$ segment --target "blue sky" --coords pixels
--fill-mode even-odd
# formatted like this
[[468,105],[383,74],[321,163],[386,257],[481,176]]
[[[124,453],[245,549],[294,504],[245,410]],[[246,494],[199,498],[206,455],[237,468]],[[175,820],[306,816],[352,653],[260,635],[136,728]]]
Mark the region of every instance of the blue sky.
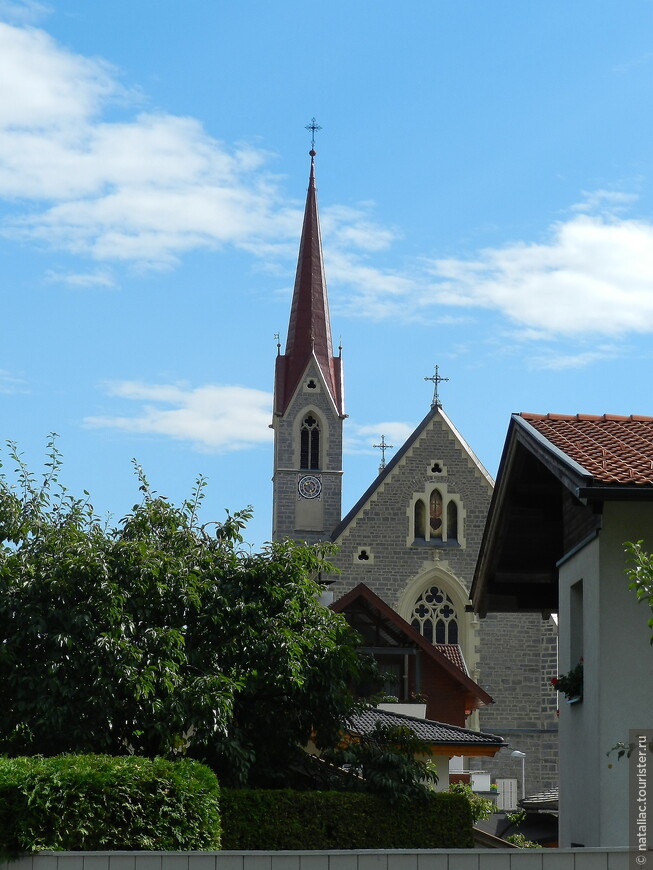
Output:
[[136,457],[157,490],[177,501],[187,496],[199,472],[210,478],[204,513],[207,522],[251,503],[256,512],[247,537],[255,547],[270,537],[272,451],[269,425],[276,332],[285,338],[309,164],[307,123],[317,117],[317,181],[335,343],[342,336],[347,404],[344,511],[351,506],[377,473],[380,435],[397,447],[429,409],[433,366],[451,380],[440,388],[444,408],[486,467],[495,475],[510,412],[653,414],[650,385],[653,321],[653,2],[649,0],[532,0],[407,0],[403,3],[187,0],[0,2],[0,291],[3,299],[0,356],[0,438],[17,441],[33,469],[41,469],[48,432],[59,432],[65,483],[76,494],[89,489],[98,512],[120,519],[139,498],[130,460]]

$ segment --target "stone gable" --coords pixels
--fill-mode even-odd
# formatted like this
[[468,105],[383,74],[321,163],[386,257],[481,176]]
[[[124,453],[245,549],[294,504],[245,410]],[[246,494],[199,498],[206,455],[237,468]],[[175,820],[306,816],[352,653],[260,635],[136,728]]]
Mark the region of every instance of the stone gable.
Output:
[[[527,752],[529,792],[557,786],[557,723],[554,693],[547,681],[556,673],[556,628],[538,615],[495,615],[482,620],[465,610],[492,495],[492,480],[450,422],[440,410],[425,419],[405,448],[401,449],[362,500],[340,526],[335,541],[340,550],[333,560],[341,572],[331,587],[336,600],[362,582],[409,621],[418,596],[434,586],[449,596],[455,605],[461,645],[471,677],[494,698],[495,704],[480,709],[469,725],[505,737],[511,746],[492,759],[476,759],[472,766],[491,772],[496,777],[513,776],[520,780],[521,763],[509,755],[512,748]],[[415,505],[420,496],[425,503],[434,487],[441,493],[443,502],[454,499],[459,514],[456,540],[415,540]]]

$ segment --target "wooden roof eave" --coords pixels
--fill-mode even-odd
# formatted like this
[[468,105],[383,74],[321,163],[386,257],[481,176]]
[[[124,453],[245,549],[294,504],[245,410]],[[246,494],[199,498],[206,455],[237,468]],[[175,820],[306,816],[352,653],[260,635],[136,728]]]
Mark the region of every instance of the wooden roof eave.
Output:
[[[359,583],[354,589],[347,593],[331,605],[332,610],[341,613],[359,597],[363,597],[385,617],[395,625],[399,626],[402,632],[427,655],[440,665],[459,685],[463,691],[468,693],[466,700],[467,706],[474,709],[494,703],[493,698],[455,664],[438,650],[378,596],[363,583]],[[468,703],[471,699],[475,703]]]
[[[508,430],[482,540],[470,594],[474,610],[482,617],[486,616],[490,608],[490,588],[498,574],[501,556],[510,539],[509,514],[509,501],[515,489],[515,482],[518,478],[521,451],[525,450],[539,462],[564,486],[576,494],[581,485],[587,485],[593,478],[580,466],[568,458],[517,414],[513,414]],[[521,577],[523,583],[526,576],[541,583],[545,578],[540,569],[536,571],[524,569],[515,572],[515,578]],[[547,601],[545,607],[535,602],[528,608],[518,608],[535,612],[551,612],[553,602]],[[518,609],[510,606],[496,606],[500,610]],[[555,570],[555,560],[551,566],[549,574]],[[495,595],[495,604],[500,603]]]

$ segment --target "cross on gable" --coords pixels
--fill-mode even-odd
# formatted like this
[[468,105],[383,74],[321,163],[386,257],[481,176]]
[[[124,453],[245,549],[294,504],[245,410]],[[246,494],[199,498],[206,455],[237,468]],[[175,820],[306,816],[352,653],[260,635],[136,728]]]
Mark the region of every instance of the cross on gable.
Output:
[[430,381],[434,383],[434,392],[431,407],[442,407],[439,397],[438,389],[439,383],[449,381],[449,377],[443,377],[439,375],[439,366],[436,364],[434,376],[428,377],[424,377],[424,381]]
[[385,436],[381,435],[381,444],[373,444],[373,448],[381,449],[382,453],[382,458],[381,463],[379,467],[379,471],[383,470],[386,466],[385,455],[385,451],[388,449],[394,449],[394,445],[388,444],[385,441]]

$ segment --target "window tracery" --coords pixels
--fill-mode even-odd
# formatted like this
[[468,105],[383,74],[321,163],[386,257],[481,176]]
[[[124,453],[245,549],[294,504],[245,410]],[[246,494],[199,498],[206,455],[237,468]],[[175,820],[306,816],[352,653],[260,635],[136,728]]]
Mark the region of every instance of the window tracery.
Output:
[[433,584],[418,597],[412,612],[411,625],[427,640],[432,643],[455,644],[459,643],[458,618],[452,599],[441,589]]
[[300,432],[300,469],[315,470],[320,469],[320,429],[318,421],[312,414],[308,414],[303,420]]
[[446,484],[422,494],[416,494],[410,516],[410,540],[417,545],[430,544],[436,546],[453,545],[464,545],[461,541],[462,506],[458,496],[448,494],[446,490]]

